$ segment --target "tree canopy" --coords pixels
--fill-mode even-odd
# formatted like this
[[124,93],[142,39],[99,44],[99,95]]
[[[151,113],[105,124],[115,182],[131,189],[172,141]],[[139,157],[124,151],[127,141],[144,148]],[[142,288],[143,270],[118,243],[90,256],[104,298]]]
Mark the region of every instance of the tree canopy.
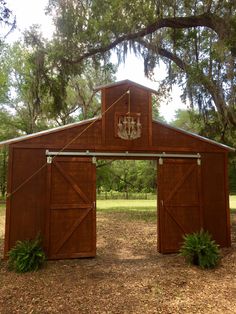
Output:
[[162,85],[171,87],[174,82],[183,88],[183,100],[190,101],[191,106],[197,108],[200,114],[207,120],[209,111],[215,110],[214,120],[220,125],[220,136],[222,141],[227,141],[226,134],[236,127],[236,93],[235,70],[236,48],[236,2],[231,0],[218,1],[204,0],[200,1],[194,0],[177,0],[173,1],[165,0],[140,0],[136,1],[120,0],[85,0],[81,1],[71,0],[66,1],[56,0],[49,0],[48,12],[52,15],[56,28],[54,43],[60,47],[60,58],[69,66],[77,66],[89,58],[96,62],[104,58],[109,58],[111,51],[115,51],[120,61],[124,60],[129,49],[143,58],[145,75],[152,77],[154,68],[162,59],[168,67],[168,74]]

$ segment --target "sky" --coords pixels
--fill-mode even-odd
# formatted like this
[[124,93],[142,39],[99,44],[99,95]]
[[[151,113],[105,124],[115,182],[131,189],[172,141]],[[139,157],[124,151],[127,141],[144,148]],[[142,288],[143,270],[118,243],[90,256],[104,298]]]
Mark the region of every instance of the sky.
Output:
[[[49,0],[8,0],[7,3],[8,7],[13,11],[16,16],[17,22],[17,29],[8,36],[7,41],[12,42],[20,38],[21,32],[28,28],[33,24],[37,24],[41,25],[41,29],[44,36],[50,38],[53,33],[53,24],[49,16],[46,16],[44,10]],[[118,69],[116,76],[118,81],[126,79],[133,81],[140,84],[151,88],[156,89],[158,83],[151,81],[144,76],[143,62],[132,54],[128,54],[125,64],[121,64]],[[180,89],[174,85],[172,93],[172,100],[167,103],[163,102],[160,109],[160,114],[169,122],[174,118],[175,112],[178,108],[186,109],[186,105],[182,104],[180,97],[181,93]],[[162,67],[155,69],[155,80],[158,81],[164,77],[164,67],[160,66]]]

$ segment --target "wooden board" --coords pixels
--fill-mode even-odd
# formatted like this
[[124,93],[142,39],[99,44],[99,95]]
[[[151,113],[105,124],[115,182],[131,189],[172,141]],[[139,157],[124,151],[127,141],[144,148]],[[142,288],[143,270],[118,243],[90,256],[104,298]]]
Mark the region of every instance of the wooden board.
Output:
[[164,159],[163,164],[158,167],[158,230],[158,239],[159,251],[162,253],[173,253],[178,251],[183,240],[183,235],[197,231],[201,228],[202,224],[201,201],[200,194],[201,196],[200,171],[201,166],[197,164],[197,159]]
[[92,257],[96,255],[96,215],[95,210],[96,188],[96,167],[91,158],[69,157],[56,157],[52,162],[48,164],[48,177],[47,182],[48,190],[47,229],[46,239],[48,239],[47,244],[48,258],[51,259],[87,257]]

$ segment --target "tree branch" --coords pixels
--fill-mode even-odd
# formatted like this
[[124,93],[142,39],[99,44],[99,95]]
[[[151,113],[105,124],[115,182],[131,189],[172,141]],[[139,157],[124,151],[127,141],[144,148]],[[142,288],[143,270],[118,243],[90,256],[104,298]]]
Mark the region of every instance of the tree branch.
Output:
[[[226,120],[229,118],[228,115],[227,105],[226,104],[223,96],[220,92],[217,86],[210,76],[205,75],[199,68],[198,71],[198,81],[195,83],[202,84],[211,96],[214,102],[218,112],[220,114],[223,125],[224,125]],[[191,75],[191,66],[185,62],[176,55],[169,51],[163,48],[157,46],[151,43],[147,43],[147,42],[141,39],[135,41],[142,45],[148,50],[158,54],[172,61],[182,70],[186,73],[186,74]]]
[[160,29],[165,28],[181,29],[201,26],[206,27],[211,29],[217,33],[220,39],[224,40],[226,36],[229,37],[229,28],[226,21],[224,19],[210,13],[206,13],[196,16],[185,17],[165,18],[159,19],[155,22],[133,33],[129,33],[119,37],[113,40],[110,44],[91,49],[86,52],[74,60],[64,59],[67,63],[74,64],[79,63],[85,59],[93,56],[97,54],[102,54],[114,48],[123,42],[133,40],[144,37],[155,32]]

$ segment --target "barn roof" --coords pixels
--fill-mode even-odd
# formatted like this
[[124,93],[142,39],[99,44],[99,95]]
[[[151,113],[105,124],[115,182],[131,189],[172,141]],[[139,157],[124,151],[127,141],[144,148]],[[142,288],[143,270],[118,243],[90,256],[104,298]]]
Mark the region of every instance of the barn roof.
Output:
[[127,79],[125,80],[124,80],[116,82],[103,85],[98,86],[94,88],[94,91],[98,91],[102,89],[105,89],[118,86],[127,84],[135,86],[140,88],[145,89],[151,92],[152,93],[157,94],[159,93],[155,90],[150,88],[137,83],[129,80]]
[[[94,121],[102,119],[100,117],[96,117],[94,118],[93,118],[69,124],[46,130],[31,134],[18,137],[0,142],[0,147],[4,146],[5,145],[9,145],[40,136],[58,132],[64,130],[76,127],[78,126],[82,126],[83,124],[87,124]],[[154,122],[162,125],[167,128],[177,131],[180,133],[185,134],[200,140],[201,141],[207,142],[214,145],[222,148],[228,151],[235,151],[235,149],[226,145],[196,134],[170,125],[166,123],[159,121],[152,121]]]

